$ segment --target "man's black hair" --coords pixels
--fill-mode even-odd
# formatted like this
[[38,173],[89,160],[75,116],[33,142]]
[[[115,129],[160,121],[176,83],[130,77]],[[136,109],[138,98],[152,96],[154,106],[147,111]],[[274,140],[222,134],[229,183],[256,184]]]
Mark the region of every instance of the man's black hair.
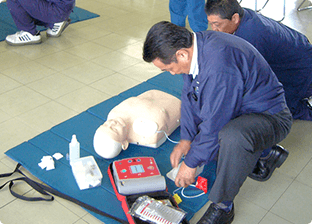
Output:
[[183,48],[190,48],[193,43],[193,36],[191,32],[185,28],[178,26],[166,21],[162,21],[152,26],[147,35],[144,43],[143,50],[143,59],[147,62],[151,62],[157,58],[158,58],[165,64],[169,64],[177,60],[175,55],[177,51]]
[[237,0],[207,0],[206,4],[205,5],[205,11],[208,16],[211,15],[219,15],[221,19],[226,19],[231,20],[233,15],[236,13],[238,13],[240,17],[241,18],[242,18],[244,14],[244,10],[243,9],[240,5]]

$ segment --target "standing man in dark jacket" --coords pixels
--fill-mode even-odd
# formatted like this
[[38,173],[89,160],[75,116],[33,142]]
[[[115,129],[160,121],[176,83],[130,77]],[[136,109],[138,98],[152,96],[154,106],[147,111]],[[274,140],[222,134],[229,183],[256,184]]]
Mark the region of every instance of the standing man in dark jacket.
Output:
[[40,32],[35,29],[37,25],[43,26],[47,28],[47,36],[52,37],[59,37],[66,27],[69,25],[70,21],[69,16],[73,9],[75,5],[75,0],[7,0],[7,4],[8,8],[17,27],[20,31],[12,35],[8,35],[6,38],[6,42],[11,45],[22,45],[37,44],[42,42]]
[[285,95],[287,104],[292,114],[294,119],[312,120],[312,46],[306,36],[272,19],[268,18],[249,9],[242,8],[236,0],[207,0],[205,10],[208,16],[208,20],[213,30],[233,34],[244,39],[253,45],[263,56],[267,61],[283,86],[285,90]]
[[[147,34],[143,49],[143,59],[147,62],[151,62],[160,69],[174,74],[184,74],[184,84],[182,93],[181,118],[181,140],[170,155],[170,160],[173,167],[177,167],[182,156],[185,155],[185,159],[182,163],[175,180],[175,184],[179,187],[185,187],[195,181],[195,174],[197,166],[216,159],[217,163],[216,179],[209,194],[209,199],[213,202],[198,223],[223,224],[232,222],[234,218],[234,206],[233,201],[247,177],[253,170],[263,151],[284,139],[289,132],[292,124],[292,117],[285,100],[282,86],[268,64],[258,51],[248,43],[240,38],[220,32],[208,31],[192,33],[185,28],[177,26],[168,22],[161,22],[154,25]],[[282,152],[272,154],[262,161],[268,169],[270,176],[276,167],[280,166],[288,155]]]

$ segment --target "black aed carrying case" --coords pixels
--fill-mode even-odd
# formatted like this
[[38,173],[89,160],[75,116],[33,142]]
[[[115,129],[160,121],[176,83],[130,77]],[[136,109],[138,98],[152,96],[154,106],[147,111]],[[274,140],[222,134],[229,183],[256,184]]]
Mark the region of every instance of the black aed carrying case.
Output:
[[[113,166],[111,163],[108,168],[108,174],[116,195],[119,201],[121,201],[121,205],[127,217],[129,223],[132,224],[147,224],[148,222],[142,220],[136,217],[134,217],[129,214],[129,210],[133,204],[136,200],[138,198],[145,195],[150,197],[156,200],[169,200],[173,206],[178,208],[178,206],[175,200],[172,196],[168,191],[160,191],[144,193],[129,195],[121,195],[118,191],[116,187],[113,172]],[[189,222],[184,218],[181,223],[184,224],[189,224]]]

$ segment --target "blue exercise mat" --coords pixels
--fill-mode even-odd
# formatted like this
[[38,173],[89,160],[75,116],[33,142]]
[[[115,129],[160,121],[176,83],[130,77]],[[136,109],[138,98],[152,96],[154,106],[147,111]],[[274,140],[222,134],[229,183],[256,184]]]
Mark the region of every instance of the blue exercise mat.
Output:
[[[131,157],[142,156],[149,156],[154,157],[162,175],[165,176],[171,169],[169,157],[172,150],[175,144],[169,141],[165,142],[157,149],[130,144],[129,148],[113,159],[104,159],[97,155],[93,148],[93,136],[98,127],[105,121],[107,116],[111,109],[124,100],[130,97],[135,96],[152,89],[157,89],[176,96],[180,98],[182,89],[183,81],[182,76],[172,76],[169,72],[164,72],[124,92],[88,109],[88,110],[61,123],[53,127],[49,130],[7,151],[5,154],[14,160],[19,163],[31,173],[49,186],[61,192],[99,209],[116,217],[127,220],[121,206],[121,202],[117,199],[107,173],[107,169],[113,161]],[[69,143],[73,134],[76,134],[77,138],[80,143],[81,151],[80,153],[81,157],[92,156],[94,157],[103,175],[101,186],[84,190],[79,190],[68,161],[65,156],[68,152],[69,147]],[[190,220],[198,210],[208,202],[208,193],[196,198],[186,198],[181,195],[181,189],[176,191],[183,201],[179,204],[180,208],[187,212],[187,219]],[[49,171],[43,170],[38,166],[43,156],[52,155],[57,152],[64,154],[63,158],[55,162],[55,169]],[[208,179],[208,188],[210,189],[215,179],[216,162],[212,162],[204,167],[205,168],[201,176]],[[199,195],[202,191],[196,188],[189,187],[184,190],[184,194],[190,196]],[[101,216],[93,212],[87,211],[105,223],[118,223],[118,222],[106,217]],[[166,177],[168,191],[172,194],[177,188],[174,183]],[[180,138],[180,128],[177,128],[169,137],[177,142]]]
[[[6,36],[12,34],[13,34],[20,30],[18,30],[7,7],[7,6],[6,2],[0,4],[0,41],[1,41],[5,40]],[[76,7],[75,7],[73,11],[70,15],[71,21],[72,19],[71,23],[73,23],[93,18],[98,17],[100,16],[83,9]],[[46,29],[45,27],[38,27],[38,30],[42,31]]]

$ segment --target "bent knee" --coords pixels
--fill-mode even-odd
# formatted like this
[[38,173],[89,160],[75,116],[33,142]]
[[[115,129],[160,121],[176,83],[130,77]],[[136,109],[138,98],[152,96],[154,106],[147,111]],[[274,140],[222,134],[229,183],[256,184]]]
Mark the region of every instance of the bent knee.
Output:
[[252,141],[250,135],[252,133],[248,133],[247,131],[240,127],[228,126],[227,125],[219,132],[218,137],[220,148],[229,147],[233,149],[244,149],[248,151],[254,151]]

